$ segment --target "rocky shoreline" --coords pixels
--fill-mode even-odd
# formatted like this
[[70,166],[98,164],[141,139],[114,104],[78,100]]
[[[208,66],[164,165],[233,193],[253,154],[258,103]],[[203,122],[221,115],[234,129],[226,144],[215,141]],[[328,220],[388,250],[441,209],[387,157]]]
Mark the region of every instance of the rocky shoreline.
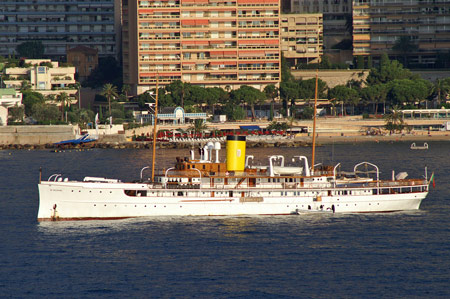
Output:
[[[125,142],[121,143],[117,142],[99,142],[86,146],[76,146],[61,148],[53,144],[0,144],[0,150],[45,150],[45,149],[58,151],[59,150],[68,150],[73,149],[77,150],[92,149],[152,149],[152,142]],[[259,147],[263,148],[280,147],[304,147],[311,146],[311,142],[289,140],[284,141],[270,142],[247,142],[247,148],[255,148]],[[161,142],[157,144],[157,148],[162,149],[188,149],[192,148],[193,143],[167,142]],[[206,143],[204,142],[196,142],[195,146]]]
[[[334,144],[363,143],[401,142],[417,142],[440,141],[450,141],[450,134],[410,135],[405,135],[395,134],[397,135],[375,136],[364,136],[358,135],[350,136],[328,136],[322,135],[316,138],[316,145]],[[67,148],[58,148],[54,143],[38,144],[0,144],[0,150],[56,150],[54,151],[69,149],[79,150],[96,148],[99,149],[152,149],[152,142],[143,142],[135,141],[117,142],[109,141],[107,142],[97,142],[83,146],[79,145]],[[298,137],[291,138],[272,140],[247,141],[247,148],[262,148],[285,147],[309,147],[312,143],[311,137]],[[202,141],[188,142],[158,142],[157,148],[162,149],[188,149],[206,144],[207,140]]]

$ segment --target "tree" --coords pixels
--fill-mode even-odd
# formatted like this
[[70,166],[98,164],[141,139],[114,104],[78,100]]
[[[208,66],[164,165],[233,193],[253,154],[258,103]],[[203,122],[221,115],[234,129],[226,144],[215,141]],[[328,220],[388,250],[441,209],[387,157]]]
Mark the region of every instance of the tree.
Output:
[[288,103],[294,101],[299,97],[299,92],[300,88],[299,87],[299,83],[296,81],[291,81],[287,82],[281,82],[280,85],[280,95],[283,100],[283,107],[286,111],[286,115],[284,116],[288,116]]
[[206,102],[211,109],[213,116],[215,113],[215,105],[218,103],[225,103],[228,101],[229,97],[229,93],[224,90],[224,89],[217,87],[213,87],[211,88],[207,88],[206,91],[207,91]]
[[21,57],[25,57],[31,59],[39,59],[43,58],[44,54],[45,48],[41,41],[29,41],[19,44],[16,48],[16,50]]
[[385,128],[390,131],[391,134],[396,131],[397,131],[401,132],[405,126],[404,120],[403,120],[401,112],[397,106],[396,107],[395,105],[390,114],[385,115]]
[[131,89],[130,85],[126,84],[123,84],[121,90],[122,94],[124,94],[126,99],[128,100],[128,94],[131,90]]
[[285,58],[283,54],[281,54],[281,82],[287,82],[295,80],[290,70],[290,66],[288,62]]
[[172,101],[175,105],[180,106],[184,108],[185,105],[189,106],[195,104],[190,96],[192,84],[185,82],[180,81],[182,80],[176,80],[167,85],[166,86],[165,88],[168,94],[170,94]]
[[201,119],[195,119],[191,126],[190,126],[188,130],[193,131],[195,135],[203,133],[208,128],[205,122]]
[[409,80],[411,79],[396,79],[387,84],[387,101],[394,105],[400,105],[408,103],[413,103],[423,101],[427,99],[430,93],[431,88],[430,83],[423,79]]
[[245,85],[243,85],[238,89],[233,91],[232,93],[232,97],[238,102],[245,103],[250,106],[252,115],[252,119],[256,118],[254,106],[255,104],[264,102],[266,98],[266,96],[264,93],[253,87]]
[[[316,79],[314,78],[310,78],[312,79],[304,80],[298,80],[298,98],[306,100],[314,99],[315,97]],[[328,88],[326,82],[322,81],[319,77],[317,84],[318,88],[318,98],[322,98],[326,96],[325,92]]]
[[400,53],[403,58],[403,64],[406,68],[408,65],[408,54],[415,51],[419,48],[418,45],[413,43],[409,36],[402,36],[398,37],[393,47],[392,48],[393,50]]
[[387,83],[393,80],[398,79],[415,79],[419,77],[412,74],[408,69],[404,69],[402,65],[396,60],[390,61],[387,55],[383,54],[381,58],[380,64],[378,68],[374,68],[370,71],[366,81],[368,85],[373,85],[381,83]]
[[15,106],[8,108],[8,118],[12,121],[18,121],[22,122],[24,117],[24,106],[19,106],[15,105]]
[[439,105],[441,104],[442,100],[447,98],[449,94],[450,90],[450,78],[447,78],[443,79],[437,79],[433,85],[431,91],[432,96],[437,99]]
[[353,89],[343,85],[338,85],[329,90],[329,96],[331,99],[331,101],[339,102],[341,105],[342,114],[345,115],[344,104],[350,104],[354,106],[359,100],[358,94],[356,90]]
[[277,87],[275,85],[271,84],[269,85],[268,85],[264,88],[264,92],[265,94],[267,99],[271,99],[271,108],[269,120],[272,120],[274,117],[274,106],[275,98],[277,98],[279,93],[279,91]]
[[357,56],[356,57],[356,68],[359,69],[364,69],[364,56],[360,55],[359,55]]
[[206,89],[202,87],[194,85],[192,86],[190,86],[189,99],[188,97],[187,102],[190,106],[195,105],[200,105],[206,102],[207,96],[208,98],[208,93]]
[[377,85],[368,86],[362,89],[361,92],[361,96],[363,101],[367,104],[373,104],[374,108],[374,113],[377,114],[378,108],[378,104],[380,103],[384,103],[386,100],[387,93],[386,86],[383,84],[375,84]]
[[323,69],[330,69],[332,68],[332,64],[329,57],[327,55],[323,55],[322,58],[321,62],[320,63],[320,68]]
[[20,90],[22,93],[25,91],[31,90],[31,85],[30,81],[26,80],[22,80],[24,81],[21,81],[21,85]]
[[103,86],[103,87],[101,95],[105,97],[108,101],[109,112],[109,116],[111,116],[111,100],[112,100],[118,97],[117,91],[117,87],[109,83],[108,83]]
[[55,105],[42,103],[38,103],[32,106],[32,117],[37,121],[41,123],[45,123],[55,121],[57,121],[59,116],[59,112],[57,107]]
[[39,93],[31,91],[27,90],[29,91],[24,91],[23,94],[22,102],[25,108],[24,111],[25,111],[25,115],[30,116],[31,116],[33,106],[37,104],[43,104],[45,101],[44,97]]
[[61,103],[61,120],[64,121],[64,117],[65,105],[69,98],[67,94],[68,93],[63,92],[59,94],[58,94],[55,100],[60,103]]

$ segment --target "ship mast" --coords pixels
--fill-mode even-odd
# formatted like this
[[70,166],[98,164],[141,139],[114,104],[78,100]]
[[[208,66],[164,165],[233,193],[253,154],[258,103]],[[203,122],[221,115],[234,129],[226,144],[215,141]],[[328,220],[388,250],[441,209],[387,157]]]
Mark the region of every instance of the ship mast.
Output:
[[154,121],[153,140],[152,159],[152,168],[151,181],[154,182],[155,164],[156,148],[157,128],[157,122],[158,106],[158,102],[159,82],[159,75],[157,75],[156,82],[156,93],[155,100],[154,117]]
[[313,129],[312,148],[312,162],[311,166],[312,170],[312,174],[314,174],[315,156],[315,152],[316,132],[316,121],[317,107],[318,87],[318,68],[316,73],[315,92],[314,108],[313,119]]

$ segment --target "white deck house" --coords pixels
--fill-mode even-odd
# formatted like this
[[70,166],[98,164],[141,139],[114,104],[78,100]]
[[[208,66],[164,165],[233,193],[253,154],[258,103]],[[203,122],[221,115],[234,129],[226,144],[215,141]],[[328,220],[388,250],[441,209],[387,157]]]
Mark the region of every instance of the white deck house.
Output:
[[8,88],[4,89],[0,89],[0,125],[5,126],[7,125],[8,115],[8,108],[15,106],[21,106],[22,104],[22,93],[14,89]]

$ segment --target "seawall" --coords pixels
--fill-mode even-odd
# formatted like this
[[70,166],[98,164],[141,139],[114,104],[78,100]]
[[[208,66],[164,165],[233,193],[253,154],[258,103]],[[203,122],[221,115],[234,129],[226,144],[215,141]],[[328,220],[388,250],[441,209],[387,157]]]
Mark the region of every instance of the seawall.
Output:
[[47,126],[6,126],[0,127],[0,144],[5,145],[24,145],[29,144],[36,145],[40,145],[58,142],[64,140],[75,139],[78,126],[66,125],[49,125]]

